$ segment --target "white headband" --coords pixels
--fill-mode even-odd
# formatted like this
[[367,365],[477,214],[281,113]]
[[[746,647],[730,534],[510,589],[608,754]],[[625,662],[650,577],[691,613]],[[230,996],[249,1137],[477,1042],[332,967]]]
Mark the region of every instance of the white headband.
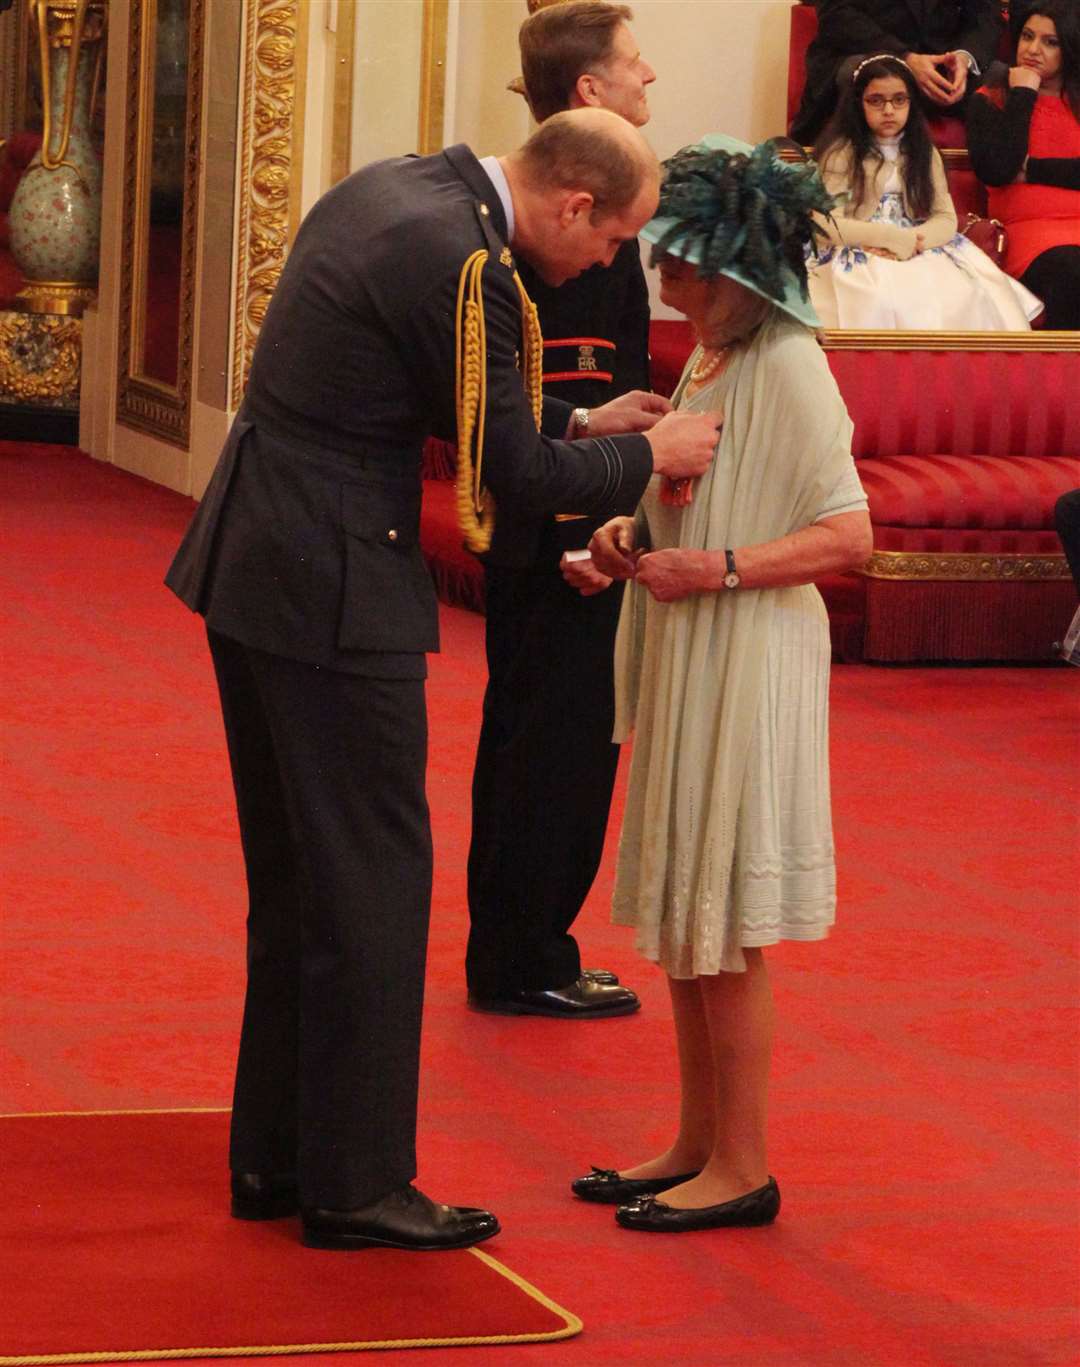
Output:
[[894,54],[888,53],[880,53],[865,58],[855,69],[852,75],[852,82],[854,83],[860,71],[867,65],[873,62],[884,60],[891,60],[903,66],[910,71],[911,69],[904,59]]

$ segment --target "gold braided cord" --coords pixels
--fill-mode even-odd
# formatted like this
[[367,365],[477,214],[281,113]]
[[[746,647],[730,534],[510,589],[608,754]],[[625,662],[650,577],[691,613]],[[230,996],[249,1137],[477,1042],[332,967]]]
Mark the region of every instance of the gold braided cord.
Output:
[[529,296],[519,275],[515,270],[513,278],[518,289],[522,311],[522,335],[523,375],[526,391],[529,398],[536,427],[540,431],[542,412],[543,341],[537,308]]
[[484,414],[486,407],[486,335],[482,302],[481,275],[489,252],[480,248],[467,259],[460,276],[455,319],[457,439],[456,505],[459,524],[469,550],[484,552],[490,547],[493,531],[494,505],[481,488]]
[[[495,505],[490,492],[481,485],[487,399],[486,332],[482,290],[482,273],[490,253],[480,248],[467,259],[460,275],[455,319],[457,448],[456,505],[458,520],[467,547],[478,554],[488,551],[494,531]],[[522,367],[523,379],[537,431],[541,425],[543,344],[537,310],[527,293],[517,271],[513,276],[519,295],[522,317]]]

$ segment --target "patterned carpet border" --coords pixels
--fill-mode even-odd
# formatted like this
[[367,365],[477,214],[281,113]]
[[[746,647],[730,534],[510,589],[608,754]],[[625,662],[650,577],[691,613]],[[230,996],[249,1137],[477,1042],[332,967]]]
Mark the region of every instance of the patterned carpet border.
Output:
[[[551,1331],[485,1335],[259,1344],[247,1346],[210,1346],[8,1355],[0,1354],[0,1367],[37,1367],[49,1364],[65,1364],[265,1356],[443,1347],[471,1347],[549,1342],[571,1338],[583,1330],[583,1321],[490,1254],[476,1247],[465,1251],[563,1322],[561,1326]],[[77,1117],[228,1114],[228,1107],[172,1107],[0,1113],[0,1121]]]

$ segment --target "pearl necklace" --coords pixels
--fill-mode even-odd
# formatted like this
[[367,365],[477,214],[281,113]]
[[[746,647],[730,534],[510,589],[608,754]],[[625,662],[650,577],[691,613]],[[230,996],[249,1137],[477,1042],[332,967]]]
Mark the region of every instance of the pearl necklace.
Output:
[[713,351],[711,359],[706,360],[710,349],[703,349],[701,358],[691,370],[689,378],[692,383],[699,384],[710,378],[717,370],[727,355],[727,347]]

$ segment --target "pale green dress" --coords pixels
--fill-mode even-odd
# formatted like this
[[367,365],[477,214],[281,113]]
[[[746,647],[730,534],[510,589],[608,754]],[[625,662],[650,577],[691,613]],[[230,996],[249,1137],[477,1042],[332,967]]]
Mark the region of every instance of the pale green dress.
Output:
[[[835,917],[835,872],[829,790],[828,724],[829,628],[823,601],[814,586],[693,595],[679,603],[659,604],[636,585],[629,585],[620,625],[616,666],[617,740],[635,734],[613,905],[613,921],[636,927],[638,949],[676,979],[745,969],[742,948],[825,937]],[[638,514],[653,548],[725,549],[773,539],[826,517],[867,507],[850,452],[851,423],[814,334],[775,311],[751,345],[732,359],[724,376],[686,400],[675,394],[682,411],[723,411],[724,427],[712,468],[695,485],[693,502],[684,509],[663,504],[654,478]]]

